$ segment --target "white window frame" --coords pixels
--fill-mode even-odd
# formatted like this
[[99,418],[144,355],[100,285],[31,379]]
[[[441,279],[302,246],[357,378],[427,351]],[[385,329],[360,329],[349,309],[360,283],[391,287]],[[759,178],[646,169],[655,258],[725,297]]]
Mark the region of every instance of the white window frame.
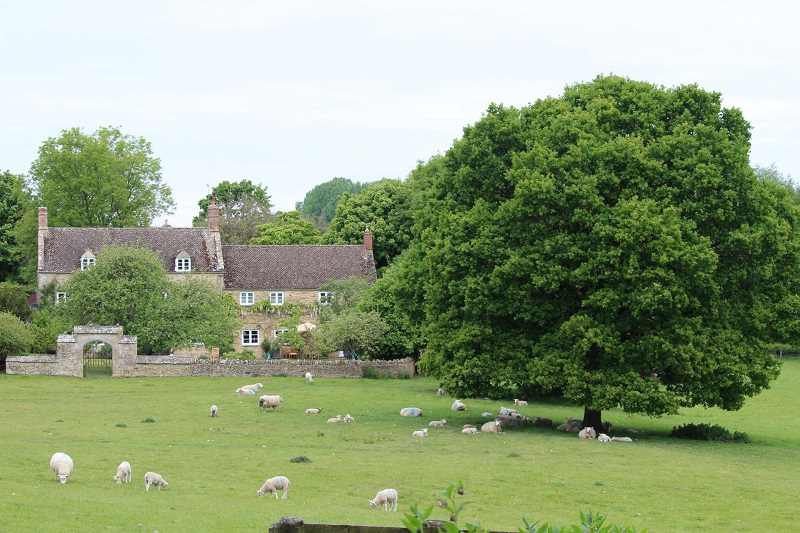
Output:
[[273,338],[277,338],[280,333],[288,332],[290,330],[287,328],[277,328],[279,329],[275,329],[273,333]]
[[277,291],[275,292],[270,292],[270,304],[273,306],[278,306],[283,305],[284,301],[284,292]]
[[93,257],[82,257],[81,260],[81,269],[82,271],[86,270],[95,264],[95,258]]
[[326,291],[320,291],[318,294],[318,301],[319,305],[329,305],[334,297],[334,292]]
[[257,329],[243,329],[241,333],[241,341],[242,346],[258,346],[260,343],[260,331]]
[[191,257],[176,257],[175,262],[175,272],[190,272],[192,268],[191,265]]
[[239,295],[240,305],[245,306],[249,306],[254,305],[254,292],[250,291],[242,291]]
[[66,302],[67,298],[67,296],[66,292],[61,291],[57,291],[59,292],[56,292],[56,305],[58,305]]

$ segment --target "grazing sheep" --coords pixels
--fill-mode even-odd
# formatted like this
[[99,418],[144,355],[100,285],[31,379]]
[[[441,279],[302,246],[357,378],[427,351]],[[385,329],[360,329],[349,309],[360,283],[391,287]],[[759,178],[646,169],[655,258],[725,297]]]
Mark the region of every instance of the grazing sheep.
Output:
[[306,372],[305,375],[305,380],[308,384],[309,383],[313,382],[313,377],[311,373],[310,372]]
[[456,411],[466,411],[467,409],[466,405],[460,400],[456,400],[451,406],[451,410]]
[[305,411],[306,414],[318,414],[322,412],[323,410],[323,408],[310,408]]
[[448,394],[443,389],[439,388],[437,391],[437,395],[441,396],[445,396]]
[[622,442],[633,442],[633,439],[629,437],[611,437],[612,442],[613,441]]
[[495,415],[492,413],[488,412],[484,412],[483,414],[482,412],[482,417],[485,418],[494,418]]
[[612,442],[612,439],[607,435],[603,433],[600,433],[597,437],[597,441],[604,443],[608,443]]
[[446,419],[442,419],[440,420],[436,420],[432,421],[429,423],[429,427],[445,427],[446,423]]
[[55,479],[59,480],[61,484],[65,484],[74,467],[73,460],[66,454],[62,452],[57,452],[51,457],[50,466],[55,475]]
[[412,417],[421,417],[423,413],[421,409],[414,407],[409,407],[401,409],[400,414],[401,416]]
[[113,481],[118,484],[122,483],[120,482],[130,483],[131,479],[131,465],[126,461],[124,461],[119,464],[116,474],[113,478]]
[[464,427],[461,432],[464,434],[474,434],[478,432],[477,428],[473,427]]
[[551,419],[542,417],[534,417],[533,422],[534,425],[545,427],[552,427],[553,423]]
[[378,492],[375,498],[369,501],[370,507],[372,509],[382,506],[385,511],[397,511],[398,495],[397,490],[391,489],[385,489]]
[[259,399],[259,403],[260,411],[262,412],[269,408],[272,408],[274,412],[278,406],[283,402],[282,396],[278,395],[262,395]]
[[210,413],[211,417],[217,417],[218,413],[218,408],[216,405],[212,405],[210,409]]
[[339,413],[336,417],[330,418],[326,421],[329,423],[338,423],[343,422],[342,415],[340,414]]
[[428,429],[424,429],[422,430],[415,431],[412,433],[412,437],[427,437],[428,435]]
[[514,400],[514,404],[518,406],[527,406],[528,404],[528,402],[523,400],[515,399]]
[[260,383],[254,383],[256,384],[246,385],[241,387],[241,389],[244,389],[251,390],[254,392],[258,392],[264,386]]
[[257,392],[251,389],[242,388],[238,388],[237,387],[236,392],[239,396],[254,396]]
[[354,418],[349,414],[351,413],[346,413],[346,414],[343,420],[344,423],[354,422]]
[[501,433],[502,431],[500,422],[497,420],[487,422],[481,426],[480,431],[488,433]]
[[157,486],[159,491],[160,491],[162,487],[166,489],[169,485],[159,474],[152,472],[146,472],[144,479],[145,479],[146,491],[149,491],[150,485]]
[[581,429],[578,433],[579,438],[586,439],[595,439],[597,436],[595,429],[592,427],[586,427],[588,428]]
[[257,495],[261,497],[268,492],[278,500],[277,490],[282,490],[282,499],[286,499],[290,482],[285,476],[277,476],[272,478],[267,479],[261,488],[257,491]]

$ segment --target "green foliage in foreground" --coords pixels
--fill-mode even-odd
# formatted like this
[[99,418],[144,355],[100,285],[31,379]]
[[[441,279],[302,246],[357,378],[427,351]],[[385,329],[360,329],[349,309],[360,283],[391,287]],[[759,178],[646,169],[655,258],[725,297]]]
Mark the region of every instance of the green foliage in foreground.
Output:
[[[438,383],[429,378],[378,380],[315,378],[312,387],[301,377],[80,379],[60,377],[0,375],[3,404],[0,417],[4,445],[0,447],[0,510],[4,532],[104,531],[217,532],[264,530],[284,516],[298,516],[308,523],[326,523],[401,526],[402,514],[370,509],[367,501],[379,490],[392,487],[399,491],[400,508],[436,506],[444,480],[463,480],[470,502],[459,514],[459,523],[478,523],[494,531],[517,531],[525,516],[531,523],[573,524],[580,510],[602,512],[608,522],[653,532],[742,531],[793,531],[796,487],[796,467],[800,462],[800,401],[800,360],[788,359],[775,385],[734,412],[693,408],[659,419],[631,416],[617,410],[606,413],[617,435],[631,435],[636,442],[603,444],[537,426],[494,434],[462,435],[461,425],[483,421],[480,413],[510,406],[512,401],[466,400],[467,412],[451,412],[452,398],[437,396]],[[671,428],[689,423],[718,425],[748,434],[753,442],[747,445],[670,438]],[[235,388],[258,381],[264,384],[263,394],[281,394],[285,400],[275,412],[259,413],[256,397],[238,398]],[[582,411],[573,405],[534,402],[517,408],[526,416],[544,416],[559,421]],[[282,474],[292,481],[287,500],[258,498],[256,492],[266,478]],[[58,450],[70,454],[76,467],[66,486],[55,481],[48,467],[49,457]],[[170,485],[167,490],[144,492],[143,475],[149,470],[162,474]],[[123,459],[133,465],[133,483],[116,485],[110,479]],[[411,433],[442,417],[448,419],[446,428],[431,428],[428,439],[411,438]],[[400,408],[418,406],[426,415],[420,419],[399,417]],[[327,418],[350,411],[354,424],[327,424]],[[321,415],[305,415],[308,407],[324,407]],[[433,518],[447,519],[442,509],[434,507]],[[219,417],[208,416],[211,404],[219,406]],[[643,435],[628,433],[628,427],[644,431]],[[291,462],[302,455],[311,462]]]

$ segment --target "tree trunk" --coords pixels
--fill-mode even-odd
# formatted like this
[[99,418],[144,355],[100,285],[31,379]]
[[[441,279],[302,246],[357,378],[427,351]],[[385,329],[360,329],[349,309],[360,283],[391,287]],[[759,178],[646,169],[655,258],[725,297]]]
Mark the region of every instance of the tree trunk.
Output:
[[590,427],[594,428],[598,435],[604,431],[602,425],[602,412],[598,410],[592,410],[588,408],[584,408],[583,427],[585,428]]

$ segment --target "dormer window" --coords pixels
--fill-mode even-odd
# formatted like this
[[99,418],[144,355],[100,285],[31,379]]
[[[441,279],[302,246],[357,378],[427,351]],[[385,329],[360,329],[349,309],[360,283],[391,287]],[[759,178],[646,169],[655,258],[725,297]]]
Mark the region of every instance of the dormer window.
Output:
[[175,272],[190,272],[192,268],[191,263],[191,257],[185,251],[181,251],[176,258],[175,263]]
[[93,253],[88,249],[81,257],[81,270],[86,270],[95,264],[95,257]]

